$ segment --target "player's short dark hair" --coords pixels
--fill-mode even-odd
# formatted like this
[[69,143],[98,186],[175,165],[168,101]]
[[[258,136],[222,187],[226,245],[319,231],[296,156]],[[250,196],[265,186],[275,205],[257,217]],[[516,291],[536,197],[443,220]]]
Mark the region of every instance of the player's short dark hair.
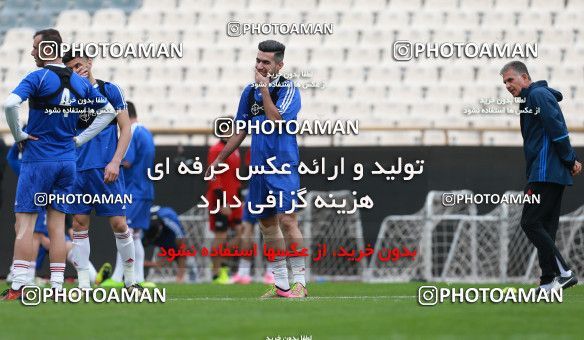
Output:
[[71,50],[69,50],[63,55],[62,60],[64,64],[65,64],[78,57],[87,58],[80,55],[74,55],[74,52]]
[[274,58],[276,62],[277,63],[281,62],[284,58],[285,49],[285,45],[277,41],[273,40],[265,40],[267,41],[263,41],[258,44],[258,49],[263,52],[274,52]]
[[132,101],[127,101],[127,107],[128,113],[130,118],[137,118],[137,115],[135,107]]
[[527,74],[529,80],[530,79],[531,80],[527,67],[523,62],[519,61],[512,61],[504,65],[500,72],[501,76],[502,75],[510,69],[511,69],[520,74],[524,74],[523,73]]
[[57,47],[57,52],[56,50],[57,56],[60,52],[60,47],[62,43],[62,38],[58,30],[50,28],[51,29],[45,29],[34,32],[33,39],[37,36],[41,35],[41,41],[51,42],[55,42]]

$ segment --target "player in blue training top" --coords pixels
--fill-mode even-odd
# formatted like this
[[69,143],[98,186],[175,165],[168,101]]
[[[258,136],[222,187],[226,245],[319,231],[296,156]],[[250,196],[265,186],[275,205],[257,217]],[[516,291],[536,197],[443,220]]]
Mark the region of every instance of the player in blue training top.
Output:
[[[105,82],[94,77],[92,71],[93,60],[87,57],[74,55],[72,51],[63,56],[63,63],[81,76],[87,78],[94,88],[107,98],[117,112],[117,117],[93,139],[84,145],[77,149],[77,175],[74,190],[75,194],[93,195],[90,197],[101,197],[108,196],[109,201],[101,201],[94,204],[85,204],[79,201],[71,207],[70,212],[74,214],[73,223],[74,251],[75,267],[78,273],[79,288],[90,288],[91,284],[89,263],[90,245],[88,234],[91,211],[95,209],[96,216],[107,216],[115,236],[117,249],[122,258],[124,273],[125,286],[129,287],[136,284],[134,277],[134,260],[135,256],[134,243],[126,222],[124,199],[125,189],[123,173],[120,174],[121,163],[131,138],[130,122],[124,95],[120,87],[113,83]],[[89,114],[80,114],[77,127],[81,132],[92,123],[96,116]],[[118,141],[118,125],[120,130],[120,135]]]
[[[144,233],[143,242],[145,246],[153,245],[162,248],[166,251],[173,249],[177,252],[182,248],[186,249],[186,233],[182,225],[176,212],[171,207],[151,206],[151,216],[149,228]],[[186,259],[183,255],[175,258],[177,262],[177,273],[176,282],[180,283],[184,282],[185,276],[185,267]],[[169,263],[165,258],[161,258],[159,262],[147,262],[147,266],[160,266],[161,261],[163,265]]]
[[[18,299],[22,293],[22,288],[27,282],[28,270],[32,257],[32,235],[38,214],[46,205],[47,213],[47,226],[51,240],[50,253],[51,286],[58,290],[62,289],[66,254],[64,229],[65,225],[65,215],[68,211],[68,206],[65,202],[65,195],[70,194],[75,180],[76,168],[76,146],[81,146],[96,135],[115,118],[116,113],[111,105],[85,78],[81,77],[65,67],[60,56],[61,37],[58,31],[53,29],[46,29],[35,33],[33,37],[33,47],[31,53],[37,66],[42,68],[28,74],[12,92],[5,101],[5,115],[12,134],[23,150],[21,172],[18,181],[14,207],[16,218],[15,228],[16,234],[14,250],[13,267],[14,280],[5,299]],[[76,129],[79,113],[85,110],[98,110],[98,115],[94,122],[84,132],[77,136]],[[29,99],[29,113],[27,132],[22,131],[18,118],[20,103]],[[56,198],[49,202],[52,197]]]
[[[303,239],[298,226],[297,215],[293,212],[297,198],[296,193],[300,189],[298,169],[299,159],[298,148],[295,135],[286,133],[277,133],[265,134],[257,129],[253,129],[250,166],[267,166],[267,158],[276,157],[273,163],[278,169],[284,164],[290,164],[291,175],[273,174],[254,174],[250,177],[248,198],[254,216],[260,219],[260,227],[267,247],[278,250],[286,248],[286,244],[295,243],[299,248],[303,248]],[[296,120],[301,107],[300,93],[291,80],[282,77],[270,78],[277,75],[283,66],[285,46],[278,41],[268,40],[259,43],[255,66],[255,84],[251,84],[243,90],[235,120],[259,125],[266,120],[277,121],[287,121]],[[262,297],[285,297],[298,298],[307,296],[305,277],[305,265],[303,257],[289,257],[294,280],[293,287],[289,285],[286,258],[276,257],[272,264],[274,273],[275,285]],[[211,175],[211,169],[221,163],[239,146],[246,136],[247,131],[236,131],[220,154],[207,170],[206,176]],[[278,200],[282,199],[275,208],[259,209],[258,205],[267,203],[268,194],[273,194]],[[283,235],[279,225],[283,228]]]
[[[127,193],[132,195],[132,203],[127,206],[126,213],[128,226],[133,232],[135,255],[134,269],[136,281],[144,287],[153,287],[153,284],[144,282],[144,250],[142,242],[142,230],[148,229],[150,224],[150,210],[154,197],[154,188],[153,183],[148,177],[148,171],[154,167],[155,147],[152,135],[148,129],[138,122],[135,108],[132,102],[128,101],[127,103],[131,126],[132,137],[126,154],[122,163]],[[115,269],[111,279],[103,282],[102,286],[117,286],[122,279],[122,260],[118,251]]]

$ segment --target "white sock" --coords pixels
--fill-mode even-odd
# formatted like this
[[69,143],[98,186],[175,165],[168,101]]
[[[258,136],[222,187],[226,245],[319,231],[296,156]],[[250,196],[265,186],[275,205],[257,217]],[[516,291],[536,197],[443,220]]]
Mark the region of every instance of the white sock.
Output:
[[288,278],[288,274],[286,258],[277,258],[272,264],[272,271],[274,275],[275,285],[280,289],[286,291],[290,289]]
[[89,263],[89,270],[88,268],[89,274],[89,278],[90,282],[94,283],[96,279],[97,273],[97,272],[94,266],[90,261]]
[[562,265],[558,259],[559,258],[555,258],[562,277],[568,277],[572,275],[572,271],[570,270],[565,270]]
[[251,261],[247,258],[240,258],[239,261],[237,274],[240,276],[249,276],[250,274]]
[[65,263],[50,263],[50,274],[51,272],[50,278],[51,288],[52,288],[56,289],[61,291],[64,280]]
[[302,284],[305,288],[306,284],[305,279],[305,261],[304,257],[289,257],[288,259],[290,263],[292,271],[293,277],[293,282]]
[[88,236],[88,231],[73,231],[73,247],[70,252],[73,263],[78,274],[78,284],[80,288],[90,288],[91,286],[89,272],[90,243]]
[[73,251],[73,250],[75,247],[75,246],[67,253],[67,257],[66,258],[69,263],[75,267],[76,267],[75,260],[75,255]]
[[116,262],[114,270],[111,279],[115,281],[122,282],[123,280],[123,272],[124,268],[121,257],[119,251],[118,251],[116,255]]
[[136,282],[141,283],[145,281],[144,274],[144,260],[145,254],[143,245],[141,239],[141,232],[137,232],[139,233],[134,233],[133,238],[134,238],[135,260],[134,267]]
[[24,286],[28,284],[29,278],[29,272],[30,262],[22,260],[13,260],[13,271],[12,269],[13,276],[13,280],[11,286],[12,290],[17,290]]
[[33,285],[35,284],[36,268],[36,261],[30,261],[29,264],[29,284]]
[[[116,244],[120,258],[120,263],[116,262],[116,270],[120,267],[123,269],[124,281],[127,287],[135,283],[134,277],[135,255],[134,243],[131,234],[128,229],[125,233],[114,233],[116,240]],[[121,266],[118,265],[121,263]],[[117,279],[114,280],[118,281]]]

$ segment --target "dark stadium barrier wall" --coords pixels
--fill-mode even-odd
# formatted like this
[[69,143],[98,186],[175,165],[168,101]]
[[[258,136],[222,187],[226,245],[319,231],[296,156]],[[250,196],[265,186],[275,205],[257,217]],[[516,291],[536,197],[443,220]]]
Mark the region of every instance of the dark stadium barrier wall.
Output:
[[[339,162],[341,156],[345,158],[345,175],[331,182],[321,175],[302,176],[301,186],[313,190],[332,190],[349,189],[357,191],[358,197],[369,194],[375,204],[372,210],[361,212],[365,241],[374,243],[382,219],[389,214],[411,214],[421,209],[429,190],[444,190],[469,189],[476,193],[501,194],[508,190],[522,190],[525,183],[525,175],[523,151],[521,147],[475,147],[435,146],[409,147],[320,147],[300,148],[301,160],[311,166],[313,158],[319,160],[324,155],[328,168],[327,173],[332,175],[332,167]],[[174,170],[155,184],[156,194],[155,204],[173,207],[180,214],[198,202],[201,195],[205,192],[206,186],[201,176],[180,175]],[[0,230],[0,277],[4,277],[8,272],[12,256],[14,236],[14,216],[12,209],[16,184],[16,175],[6,166],[2,187],[2,226]],[[387,181],[384,177],[368,175],[359,181],[352,181],[352,165],[358,162],[363,164],[365,173],[372,173],[376,160],[387,169],[396,162],[399,156],[406,162],[425,161],[423,173],[408,181],[399,180]],[[92,248],[91,260],[97,268],[105,261],[115,264],[115,242],[106,218],[92,217],[90,236]],[[171,146],[159,146],[157,150],[157,163],[169,157],[172,163],[197,156],[206,162],[207,147],[185,147],[183,152],[179,153],[179,148]],[[562,214],[572,211],[584,204],[584,196],[580,193],[584,186],[584,180],[576,178],[575,185],[567,190],[563,199]],[[484,214],[495,207],[491,205],[479,206],[479,212]],[[47,260],[39,275],[48,275]],[[67,275],[73,275],[74,269],[68,264]],[[578,148],[577,153],[584,156],[584,148]]]

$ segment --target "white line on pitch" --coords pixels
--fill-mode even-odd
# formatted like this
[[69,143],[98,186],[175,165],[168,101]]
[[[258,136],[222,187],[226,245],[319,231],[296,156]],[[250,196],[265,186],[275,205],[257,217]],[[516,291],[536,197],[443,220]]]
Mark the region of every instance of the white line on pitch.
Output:
[[[399,300],[412,299],[417,297],[413,295],[411,296],[323,296],[309,297],[302,299],[285,299],[288,300],[380,300],[384,299],[389,300]],[[269,299],[262,299],[258,297],[199,297],[195,298],[191,297],[186,297],[184,298],[170,298],[167,300],[174,301],[244,301],[261,300],[263,301],[276,300],[275,298]]]

